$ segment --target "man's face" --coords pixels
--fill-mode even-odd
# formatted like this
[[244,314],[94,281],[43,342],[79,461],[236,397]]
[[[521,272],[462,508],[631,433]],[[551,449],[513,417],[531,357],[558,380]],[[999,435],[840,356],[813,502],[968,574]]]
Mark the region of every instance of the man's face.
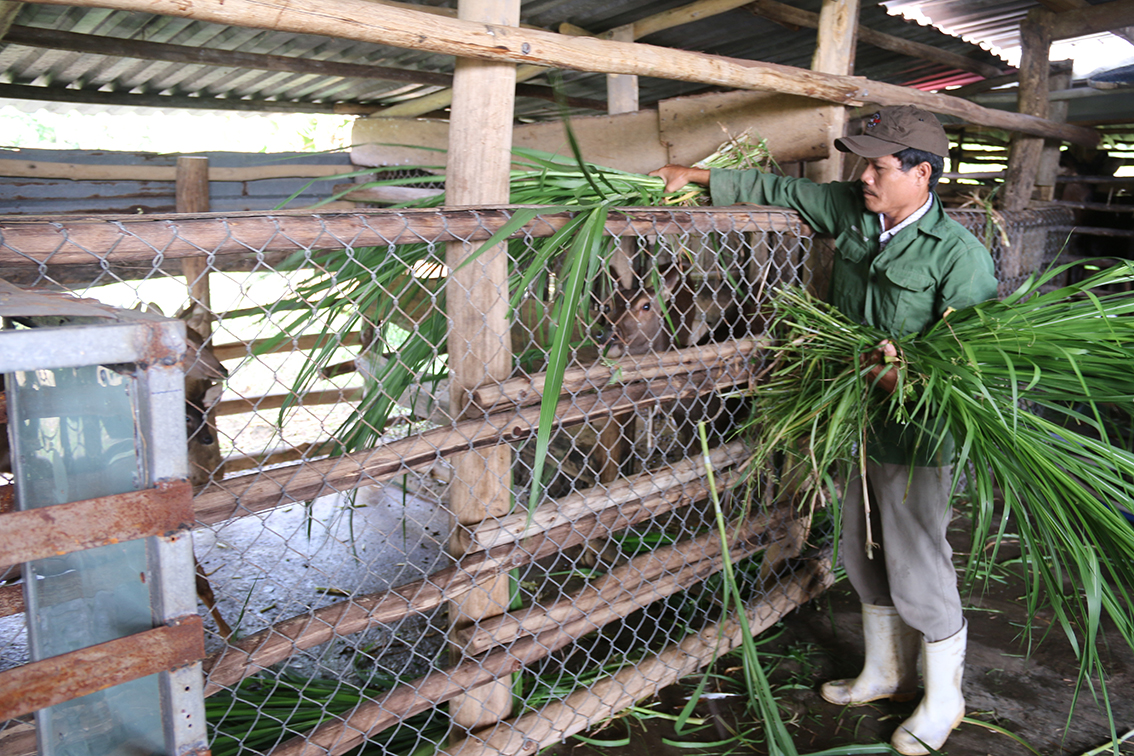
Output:
[[928,163],[922,163],[905,172],[902,171],[900,160],[892,154],[878,158],[869,159],[861,177],[866,208],[872,212],[882,214],[897,223],[922,206],[928,197],[928,180],[931,172]]

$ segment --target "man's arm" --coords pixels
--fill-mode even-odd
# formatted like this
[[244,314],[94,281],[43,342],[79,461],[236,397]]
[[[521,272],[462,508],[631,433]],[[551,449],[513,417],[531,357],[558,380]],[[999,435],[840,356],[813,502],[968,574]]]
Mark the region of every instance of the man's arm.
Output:
[[649,173],[648,175],[662,178],[666,181],[665,192],[672,192],[677,191],[691,183],[708,186],[710,179],[710,170],[677,165],[670,164]]

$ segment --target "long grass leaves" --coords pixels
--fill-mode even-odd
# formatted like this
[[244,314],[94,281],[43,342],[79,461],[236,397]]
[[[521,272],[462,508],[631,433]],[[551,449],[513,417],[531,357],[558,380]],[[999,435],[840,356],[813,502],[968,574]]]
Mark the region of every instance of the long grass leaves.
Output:
[[[939,423],[955,439],[955,476],[969,491],[974,540],[965,573],[968,584],[997,553],[983,548],[987,540],[996,543],[1011,519],[1028,571],[1026,603],[1032,615],[1046,603],[1081,661],[1082,685],[1091,672],[1103,672],[1096,650],[1101,618],[1105,613],[1134,647],[1134,625],[1129,592],[1134,582],[1134,532],[1117,505],[1129,506],[1134,497],[1134,459],[1129,432],[1134,411],[1134,296],[1109,290],[1134,282],[1134,265],[1115,266],[1073,286],[1056,286],[1069,265],[1034,277],[1002,301],[991,301],[951,314],[924,333],[898,338],[853,323],[798,289],[782,291],[773,328],[779,339],[765,380],[754,392],[753,459],[782,458],[784,473],[812,480],[811,494],[818,497],[823,480],[860,474],[864,433],[886,418],[917,424]],[[898,389],[890,397],[868,385],[858,357],[874,348],[882,338],[891,338],[900,353]]]

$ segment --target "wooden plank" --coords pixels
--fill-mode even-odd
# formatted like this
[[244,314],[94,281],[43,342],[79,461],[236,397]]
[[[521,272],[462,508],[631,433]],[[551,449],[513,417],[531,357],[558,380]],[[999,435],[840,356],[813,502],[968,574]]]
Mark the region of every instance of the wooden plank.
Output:
[[286,0],[227,0],[223,3],[186,4],[180,0],[45,0],[47,4],[86,7],[103,7],[188,18],[215,23],[351,39],[462,57],[507,61],[596,72],[634,74],[734,88],[785,92],[844,105],[857,105],[872,102],[881,105],[914,104],[937,113],[953,115],[972,123],[1095,146],[1099,136],[1092,130],[1014,113],[989,110],[949,96],[920,92],[915,89],[849,77],[820,74],[790,67],[726,58],[642,44],[593,39],[443,17],[355,0],[320,0],[297,5]]
[[713,153],[730,135],[736,136],[749,129],[767,141],[772,156],[780,163],[809,161],[827,157],[833,149],[826,124],[812,99],[791,95],[737,90],[728,92],[717,92],[667,100],[659,103],[658,116],[660,141],[668,149],[666,162],[690,165]]
[[[489,205],[509,202],[516,67],[507,61],[460,58],[455,63],[446,175],[446,202],[459,206]],[[446,264],[450,271],[446,293],[449,324],[448,341],[451,417],[461,417],[468,400],[467,391],[483,382],[505,380],[512,369],[508,292],[509,269],[507,243],[480,250],[465,242],[450,242],[446,248]],[[454,557],[462,557],[469,547],[468,527],[486,518],[506,514],[512,507],[511,481],[512,449],[506,443],[454,455],[450,502],[453,524],[448,548]],[[508,717],[512,710],[512,688],[509,680],[498,680],[454,698],[449,712],[454,726],[470,732]],[[451,633],[503,612],[511,601],[511,578],[501,574],[478,584],[449,608]],[[498,25],[503,37],[519,22],[520,0],[459,0],[459,19]],[[453,660],[462,658],[460,648],[450,648]],[[476,251],[476,265],[464,265]]]
[[138,491],[9,513],[0,516],[0,563],[9,564],[56,556],[119,542],[192,528],[194,520],[192,490],[187,481],[181,480]]
[[1134,25],[1134,0],[1111,0],[1079,9],[1055,14],[1050,27],[1052,40],[1061,40],[1120,29]]
[[[621,113],[636,112],[639,108],[638,77],[633,75],[617,74],[607,74],[607,95],[608,105],[607,112],[612,115]],[[624,42],[632,42],[636,39],[634,23],[610,30],[609,39]]]
[[163,626],[28,664],[0,673],[0,720],[23,716],[32,712],[156,673],[183,667],[204,658],[203,624],[200,616],[190,615],[179,620],[177,624]]
[[[818,30],[817,43],[812,62],[812,70],[827,73],[843,75],[853,74],[855,58],[859,9],[859,0],[823,0],[817,26]],[[805,165],[804,176],[818,183],[828,183],[843,180],[844,153],[834,149],[826,159]],[[821,109],[821,113],[828,125],[828,142],[845,135],[849,118],[847,109],[841,106],[828,106]]]
[[[71,163],[50,163],[13,159],[0,159],[0,176],[45,179],[99,180],[165,181],[175,182],[177,177],[177,166],[115,165],[102,165]],[[209,167],[208,181],[240,182],[286,178],[319,178],[347,173],[352,170],[350,165],[306,165],[296,161],[285,165],[241,167]]]

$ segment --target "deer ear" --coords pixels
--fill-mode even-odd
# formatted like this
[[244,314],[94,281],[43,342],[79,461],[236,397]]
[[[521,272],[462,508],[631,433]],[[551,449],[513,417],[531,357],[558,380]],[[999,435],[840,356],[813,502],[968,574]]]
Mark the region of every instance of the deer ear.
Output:
[[662,277],[662,292],[663,298],[667,300],[671,298],[681,282],[684,276],[684,271],[681,266],[674,264],[667,269]]

